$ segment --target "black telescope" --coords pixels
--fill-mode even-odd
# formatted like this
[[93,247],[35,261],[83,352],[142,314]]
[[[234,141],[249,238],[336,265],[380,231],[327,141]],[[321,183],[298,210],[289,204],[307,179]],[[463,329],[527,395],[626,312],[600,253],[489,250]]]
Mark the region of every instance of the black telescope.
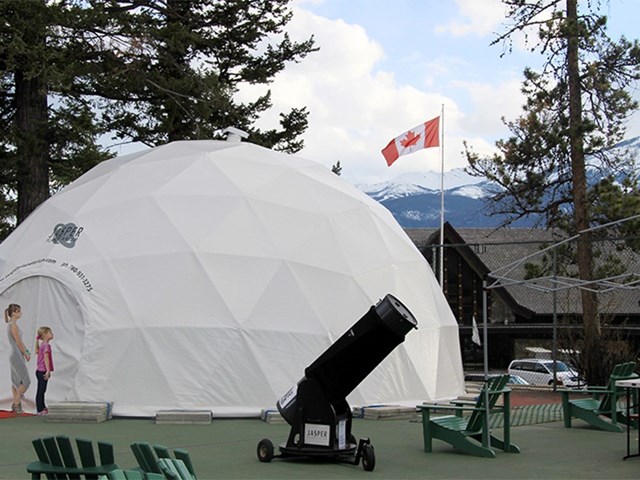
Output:
[[[357,465],[362,457],[364,470],[372,471],[375,464],[373,447],[367,439],[361,439],[357,446],[351,432],[352,414],[346,398],[405,338],[406,334],[417,326],[417,321],[408,309],[393,295],[387,294],[309,366],[305,369],[304,377],[277,402],[278,411],[291,427],[287,443],[280,446],[280,457],[296,456],[325,456]],[[273,446],[268,439],[263,439],[258,446],[258,457],[260,461],[267,462],[274,458]]]

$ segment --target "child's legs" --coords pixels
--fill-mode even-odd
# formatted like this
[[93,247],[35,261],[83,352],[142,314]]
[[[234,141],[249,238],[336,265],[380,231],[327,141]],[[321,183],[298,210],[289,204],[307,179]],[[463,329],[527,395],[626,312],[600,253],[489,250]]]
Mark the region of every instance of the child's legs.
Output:
[[48,380],[44,379],[45,372],[40,371],[36,371],[36,375],[38,383],[37,387],[36,398],[36,408],[38,413],[46,409],[45,400],[45,394],[48,384]]

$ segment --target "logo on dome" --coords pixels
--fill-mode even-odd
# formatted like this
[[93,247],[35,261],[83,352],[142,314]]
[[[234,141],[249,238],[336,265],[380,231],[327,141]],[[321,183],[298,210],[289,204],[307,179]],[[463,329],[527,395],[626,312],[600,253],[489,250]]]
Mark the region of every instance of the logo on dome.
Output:
[[73,223],[66,223],[68,224],[59,223],[54,228],[52,233],[46,241],[56,244],[59,244],[67,248],[71,248],[75,247],[76,242],[80,236],[83,230],[83,227],[78,227]]

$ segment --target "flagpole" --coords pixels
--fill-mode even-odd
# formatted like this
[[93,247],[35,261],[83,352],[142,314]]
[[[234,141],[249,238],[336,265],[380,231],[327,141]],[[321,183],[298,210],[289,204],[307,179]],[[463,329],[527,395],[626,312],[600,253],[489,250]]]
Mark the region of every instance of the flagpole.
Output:
[[487,281],[486,276],[483,280],[482,298],[483,300],[483,359],[484,381],[484,385],[483,389],[484,393],[484,406],[485,410],[484,423],[484,430],[482,440],[483,446],[487,447],[490,443],[490,425],[489,421],[490,411],[488,400],[488,388],[487,384],[488,378],[488,332],[487,328],[488,314],[488,304]]
[[440,119],[440,143],[441,165],[441,197],[440,220],[440,252],[439,275],[439,279],[441,287],[444,291],[444,104],[442,104],[442,109]]

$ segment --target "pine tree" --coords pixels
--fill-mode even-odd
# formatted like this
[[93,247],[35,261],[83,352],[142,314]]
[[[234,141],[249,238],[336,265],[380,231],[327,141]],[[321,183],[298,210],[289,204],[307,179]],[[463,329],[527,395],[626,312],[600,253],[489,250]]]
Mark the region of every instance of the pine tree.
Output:
[[132,1],[110,0],[104,8],[115,18],[114,27],[120,39],[116,55],[123,61],[101,84],[104,94],[115,100],[107,110],[107,119],[114,129],[116,137],[153,146],[176,140],[219,138],[224,127],[234,127],[247,131],[251,142],[292,153],[301,149],[303,144],[299,137],[307,127],[307,110],[302,106],[280,116],[280,129],[261,131],[253,125],[263,112],[271,107],[270,92],[246,104],[240,103],[233,98],[241,84],[267,84],[290,62],[298,62],[315,49],[313,37],[301,43],[293,42],[283,30],[292,16],[288,8],[289,0],[236,0],[223,2],[208,0],[138,0]]
[[[536,30],[538,35],[533,50],[539,50],[546,58],[541,72],[525,69],[523,91],[527,97],[522,117],[506,123],[512,133],[511,137],[497,142],[498,153],[491,158],[481,158],[465,145],[470,170],[499,184],[503,189],[491,199],[495,212],[511,214],[511,220],[534,214],[539,215],[545,227],[560,227],[572,235],[589,229],[597,219],[590,200],[590,186],[587,180],[586,158],[596,159],[609,168],[620,167],[620,158],[608,154],[609,149],[623,139],[625,119],[638,107],[626,89],[640,77],[640,45],[623,38],[614,43],[606,34],[606,18],[593,9],[578,13],[577,0],[503,0],[509,9],[508,19],[512,22],[505,33],[499,36],[494,43],[505,45],[509,50],[515,33]],[[581,289],[584,330],[584,373],[590,381],[599,380],[601,354],[600,329],[596,294],[589,290]],[[585,233],[578,238],[576,258],[580,279],[587,282],[593,279],[592,233]]]

